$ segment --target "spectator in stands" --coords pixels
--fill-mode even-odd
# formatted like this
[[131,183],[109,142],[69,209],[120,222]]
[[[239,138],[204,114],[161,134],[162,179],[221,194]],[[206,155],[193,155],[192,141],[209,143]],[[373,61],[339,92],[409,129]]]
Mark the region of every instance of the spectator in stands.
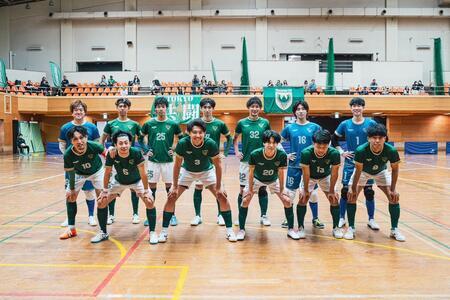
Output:
[[110,87],[114,86],[114,85],[116,82],[111,74],[110,77],[108,80],[108,86]]
[[279,87],[277,86],[282,86],[282,84],[280,80],[277,80],[276,84],[274,85],[276,86]]
[[61,82],[61,86],[64,88],[69,86],[69,82],[65,74],[63,77],[63,80]]
[[273,87],[274,85],[272,81],[273,80],[269,80],[268,84],[266,85],[269,87]]
[[306,91],[308,87],[308,82],[309,81],[305,80],[303,86]]
[[403,95],[409,95],[410,93],[410,88],[407,86],[404,87]]
[[161,88],[162,86],[158,78],[155,76],[152,82],[152,92],[153,94],[157,94],[161,92]]
[[196,74],[194,74],[194,76],[192,80],[192,87],[199,87],[200,85],[200,81]]
[[387,87],[383,87],[382,90],[381,94],[384,95],[389,95],[389,89]]
[[308,87],[308,92],[316,92],[317,90],[317,86],[315,82],[315,79],[311,79],[311,82]]
[[32,84],[31,80],[28,80],[26,85],[26,89],[30,91],[33,89],[33,82]]
[[203,75],[201,81],[200,80],[200,85],[205,88],[208,84],[208,82],[205,75]]
[[133,80],[129,82],[129,86],[131,86],[131,90],[133,95],[137,95],[140,87],[140,80],[138,76],[139,75],[134,75],[134,76]]
[[40,89],[44,91],[44,90],[48,90],[50,87],[49,83],[46,78],[45,76],[43,77],[42,78],[40,85]]
[[368,95],[369,94],[369,90],[367,86],[364,86],[364,87],[360,93],[362,95]]
[[226,80],[222,80],[219,84],[218,89],[219,93],[226,93],[227,89],[227,85],[225,81]]
[[423,91],[425,89],[424,85],[420,79],[417,83],[418,89],[419,91]]
[[212,95],[214,92],[215,87],[213,83],[211,82],[213,81],[208,81],[206,87],[204,89],[205,94]]
[[375,92],[378,88],[378,85],[375,79],[374,78],[370,84],[370,87],[371,91]]
[[26,145],[26,142],[23,137],[22,134],[19,133],[17,137],[17,141],[16,141],[18,149],[19,149],[19,154],[25,155],[23,149],[26,149],[27,151],[27,155],[30,155],[30,149],[28,145]]
[[287,80],[284,80],[282,85],[284,86],[288,86],[288,84]]
[[139,75],[134,75],[134,77],[132,83],[134,85],[140,85],[140,80],[138,76]]
[[106,76],[104,75],[102,75],[101,80],[98,85],[99,86],[107,86],[108,82],[107,84]]

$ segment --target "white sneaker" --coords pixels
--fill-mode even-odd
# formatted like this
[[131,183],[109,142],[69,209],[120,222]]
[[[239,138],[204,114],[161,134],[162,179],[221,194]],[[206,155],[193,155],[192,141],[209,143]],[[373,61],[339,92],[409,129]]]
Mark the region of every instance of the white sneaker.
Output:
[[222,215],[219,215],[217,218],[217,224],[220,226],[225,226],[225,222]]
[[300,239],[300,238],[298,233],[293,230],[295,229],[289,229],[287,234],[288,238],[290,238],[294,240],[296,240]]
[[230,227],[229,231],[227,227],[226,239],[227,237],[228,241],[232,242],[236,242],[237,240],[236,234],[234,232]]
[[299,237],[299,239],[304,239],[306,238],[306,234],[304,228],[302,227],[300,227],[297,233]]
[[260,224],[266,226],[271,226],[271,223],[269,219],[266,215],[263,215],[260,219]]
[[343,230],[341,228],[337,227],[333,229],[332,234],[334,238],[338,239],[342,239],[344,235]]
[[243,241],[245,238],[246,233],[244,229],[243,231],[242,229],[240,230],[239,231],[236,236],[238,242],[239,241]]
[[349,227],[343,236],[343,238],[348,240],[352,240],[354,239],[355,231],[352,227]]
[[192,225],[190,226],[197,226],[201,224],[202,224],[202,218],[200,216],[196,215],[192,220],[190,224]]
[[97,223],[94,217],[95,216],[89,216],[88,220],[88,224],[91,226],[97,226]]
[[62,227],[67,227],[68,225],[68,219],[64,219],[66,220],[59,225]]
[[107,222],[108,225],[110,225],[115,222],[115,216],[113,215],[109,215]]
[[165,243],[167,241],[168,237],[168,233],[166,232],[161,232],[158,238],[158,242],[161,243]]
[[136,224],[140,223],[140,219],[138,215],[136,214],[134,214],[132,218],[132,224]]
[[344,218],[340,218],[339,220],[338,227],[341,228],[346,224],[346,220]]
[[391,230],[390,237],[398,241],[402,242],[406,241],[406,239],[404,235],[400,232],[398,228],[393,229],[395,230]]
[[379,225],[376,223],[374,219],[370,219],[367,225],[369,228],[376,231],[380,229]]
[[152,244],[157,244],[158,242],[158,234],[157,236],[156,232],[152,231],[150,232],[149,243]]
[[175,215],[172,215],[170,222],[170,226],[177,226],[178,224],[178,223],[177,219]]
[[100,230],[97,234],[97,235],[92,238],[91,239],[91,243],[98,243],[109,239],[109,235],[108,233],[104,233],[104,232]]
[[234,223],[234,226],[239,226],[239,219],[236,219]]

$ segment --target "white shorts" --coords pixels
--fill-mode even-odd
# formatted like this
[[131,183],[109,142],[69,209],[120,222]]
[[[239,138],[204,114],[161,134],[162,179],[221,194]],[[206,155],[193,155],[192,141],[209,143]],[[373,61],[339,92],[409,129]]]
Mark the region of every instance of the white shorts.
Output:
[[[386,169],[375,175],[372,175],[362,171],[361,174],[358,184],[358,186],[366,186],[367,180],[372,179],[374,180],[377,186],[390,186],[391,184],[392,177],[391,176],[391,172],[390,172]],[[349,182],[349,186],[351,186],[353,182],[355,171],[354,171],[351,177]]]
[[[255,178],[254,177],[253,184],[253,191],[257,193],[261,187],[268,187],[271,194],[278,193],[280,192],[280,187],[278,178],[276,181],[269,183],[265,183],[260,181]],[[244,194],[246,194],[249,190],[249,184],[247,184],[244,189]]]
[[[312,192],[313,191],[316,184],[318,185],[323,192],[328,193],[330,189],[330,183],[331,175],[327,175],[329,176],[320,179],[316,179],[310,178],[309,182],[308,191]],[[304,189],[304,184],[303,177],[300,184],[300,188],[303,189]],[[335,186],[335,190],[336,192],[336,188]]]
[[[74,191],[79,192],[87,180],[91,181],[95,189],[101,190],[103,187],[104,168],[101,168],[100,170],[95,173],[91,175],[81,175],[75,174],[75,184]],[[67,189],[67,190],[71,190],[68,184]]]
[[249,166],[248,162],[240,162],[239,171],[239,177],[240,185],[243,186],[247,186],[248,184]]
[[161,178],[164,183],[172,183],[173,181],[173,167],[174,163],[173,162],[163,163],[156,163],[148,160],[147,164],[147,168],[148,182],[153,183],[158,183],[160,179]]
[[216,184],[216,179],[215,168],[211,168],[210,170],[202,172],[190,172],[183,168],[181,168],[180,175],[178,182],[178,185],[183,186],[189,188],[193,182],[197,182],[198,181],[202,183],[204,187],[207,187],[213,184]]

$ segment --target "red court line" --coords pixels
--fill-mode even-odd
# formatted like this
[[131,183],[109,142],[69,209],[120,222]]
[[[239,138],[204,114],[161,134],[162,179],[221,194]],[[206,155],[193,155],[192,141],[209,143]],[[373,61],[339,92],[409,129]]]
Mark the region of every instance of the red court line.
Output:
[[91,294],[79,293],[60,293],[40,292],[8,292],[4,293],[0,292],[0,297],[92,297],[94,296]]

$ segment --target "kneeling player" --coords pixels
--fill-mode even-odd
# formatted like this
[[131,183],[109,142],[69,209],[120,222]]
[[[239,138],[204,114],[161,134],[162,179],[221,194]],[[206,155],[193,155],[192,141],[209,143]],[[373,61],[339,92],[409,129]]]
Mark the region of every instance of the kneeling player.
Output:
[[[400,159],[397,150],[386,142],[387,132],[385,126],[381,124],[377,124],[370,126],[367,130],[368,142],[358,147],[355,152],[355,170],[350,180],[351,189],[348,193],[348,198],[347,211],[349,223],[349,227],[344,236],[345,239],[353,239],[355,232],[356,201],[359,194],[365,187],[367,180],[373,179],[378,187],[382,190],[388,199],[389,203],[389,211],[391,219],[391,228],[390,237],[398,241],[405,241],[405,237],[398,229],[398,222],[400,214],[399,198],[399,194],[396,190],[396,185],[399,173],[399,165]],[[390,162],[392,173],[387,170],[387,162]]]
[[335,188],[336,180],[337,182],[340,163],[340,154],[338,150],[329,146],[331,139],[331,134],[326,130],[319,130],[313,136],[313,145],[305,149],[301,153],[301,164],[303,175],[301,186],[302,191],[297,208],[297,213],[300,238],[305,238],[304,219],[306,212],[306,205],[310,197],[310,193],[314,188],[316,183],[324,193],[330,202],[330,210],[333,222],[333,236],[338,239],[343,238],[343,233],[342,229],[338,227],[339,219],[339,212],[338,195]]
[[75,227],[75,219],[77,212],[77,205],[76,201],[79,193],[86,181],[91,181],[98,196],[102,187],[103,175],[103,165],[100,156],[105,150],[103,146],[95,142],[88,141],[88,133],[86,128],[82,126],[74,126],[69,130],[68,135],[72,145],[68,147],[64,154],[64,168],[69,177],[69,183],[66,190],[66,201],[68,221],[68,228],[64,233],[60,235],[60,239],[68,239],[77,235]]
[[[108,208],[108,204],[122,193],[125,189],[129,189],[137,194],[143,201],[146,207],[146,213],[149,224],[150,239],[149,240],[150,244],[158,244],[158,239],[155,232],[156,216],[156,210],[154,206],[154,200],[150,193],[148,183],[147,174],[145,168],[145,160],[139,149],[131,147],[132,141],[132,135],[124,131],[119,131],[113,135],[112,140],[117,150],[117,155],[113,158],[108,154],[106,158],[104,179],[103,180],[103,190],[98,200],[98,206],[97,213],[99,224],[101,229],[99,233],[91,239],[91,243],[98,243],[109,238],[107,231]],[[108,188],[113,166],[116,171],[116,174],[109,189]]]
[[249,169],[248,184],[244,189],[244,198],[239,208],[239,222],[240,230],[237,235],[237,240],[241,241],[244,240],[246,234],[245,229],[245,225],[248,211],[248,207],[253,196],[261,187],[268,187],[271,193],[275,193],[282,202],[284,206],[285,214],[289,228],[287,236],[295,240],[299,239],[298,233],[294,231],[294,217],[292,203],[287,195],[283,194],[284,182],[284,171],[287,166],[287,156],[285,152],[277,148],[281,140],[281,136],[276,132],[272,130],[266,130],[262,136],[263,147],[255,150],[251,152],[249,160]]
[[176,155],[173,173],[173,184],[164,207],[163,217],[162,230],[159,236],[159,242],[166,242],[168,235],[168,228],[170,220],[174,212],[176,201],[187,188],[194,182],[198,180],[202,182],[203,186],[210,190],[219,202],[220,207],[220,211],[225,221],[227,239],[232,242],[236,242],[236,236],[232,229],[232,222],[230,205],[227,199],[227,196],[221,185],[222,171],[219,149],[214,141],[209,138],[205,138],[206,126],[203,120],[199,119],[195,119],[188,124],[187,129],[189,136],[182,138],[178,143],[175,150]]

